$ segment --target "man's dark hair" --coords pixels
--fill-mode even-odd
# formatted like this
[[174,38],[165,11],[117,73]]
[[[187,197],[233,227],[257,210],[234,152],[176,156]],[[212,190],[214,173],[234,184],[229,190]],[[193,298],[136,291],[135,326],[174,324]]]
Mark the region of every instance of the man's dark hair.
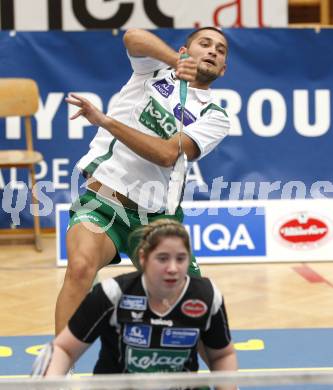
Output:
[[202,27],[194,31],[187,36],[185,46],[186,47],[188,48],[197,34],[201,31],[206,30],[211,30],[216,32],[220,34],[225,39],[227,47],[226,48],[227,52],[228,50],[228,42],[226,37],[223,31],[222,30],[215,27],[214,27],[208,26],[210,27]]

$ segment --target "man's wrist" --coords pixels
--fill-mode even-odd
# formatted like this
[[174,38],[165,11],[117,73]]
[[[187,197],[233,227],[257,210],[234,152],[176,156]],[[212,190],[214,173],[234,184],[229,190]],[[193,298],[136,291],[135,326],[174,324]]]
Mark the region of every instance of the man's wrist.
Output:
[[104,113],[101,121],[100,126],[110,131],[111,133],[112,122],[112,118],[108,116],[105,114]]

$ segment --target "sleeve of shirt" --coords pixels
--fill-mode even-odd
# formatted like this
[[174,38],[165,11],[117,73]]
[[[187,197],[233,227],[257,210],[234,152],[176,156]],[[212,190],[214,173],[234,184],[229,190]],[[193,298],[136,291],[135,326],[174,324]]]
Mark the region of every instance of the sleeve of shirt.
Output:
[[211,316],[208,321],[207,327],[205,331],[201,332],[201,338],[204,344],[209,347],[214,349],[218,349],[226,347],[231,341],[231,337],[230,332],[227,315],[224,303],[224,300],[220,293],[214,284],[212,283],[214,290],[214,297],[211,312]]
[[160,61],[149,57],[136,57],[130,56],[128,52],[127,53],[128,57],[130,61],[133,71],[136,74],[142,75],[146,75],[158,70],[169,67],[168,66],[168,65],[163,62]]
[[70,330],[76,338],[86,343],[92,343],[101,335],[108,325],[111,316],[114,310],[115,305],[107,295],[101,284],[97,284],[81,303],[79,307],[69,321],[68,325]]
[[183,132],[193,140],[197,145],[200,151],[200,156],[196,159],[199,160],[208,154],[228,135],[230,128],[230,121],[225,111],[215,104],[211,104],[201,112],[201,117],[195,122],[183,128]]

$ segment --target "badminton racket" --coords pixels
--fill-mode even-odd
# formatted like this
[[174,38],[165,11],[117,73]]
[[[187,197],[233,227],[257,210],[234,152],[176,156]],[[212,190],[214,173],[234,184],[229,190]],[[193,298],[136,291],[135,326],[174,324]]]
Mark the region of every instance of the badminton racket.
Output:
[[[166,214],[170,215],[174,215],[182,199],[186,182],[186,176],[188,163],[186,154],[183,149],[182,139],[184,122],[184,113],[187,94],[188,82],[184,80],[180,80],[180,108],[181,110],[179,136],[179,152],[178,157],[173,167],[169,180],[167,197]],[[186,54],[182,54],[180,58],[186,58],[189,56]]]
[[43,348],[35,360],[33,364],[33,366],[31,376],[34,377],[41,377],[45,376],[46,373],[52,359],[54,348],[52,343],[47,343]]

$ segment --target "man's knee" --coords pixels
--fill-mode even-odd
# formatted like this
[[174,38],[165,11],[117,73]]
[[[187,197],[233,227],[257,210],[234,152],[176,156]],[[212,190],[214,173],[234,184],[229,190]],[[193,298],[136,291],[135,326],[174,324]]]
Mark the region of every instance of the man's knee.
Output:
[[69,266],[70,268],[69,272],[72,272],[76,274],[83,274],[83,276],[92,272],[95,273],[101,268],[108,264],[114,257],[117,252],[116,248],[112,240],[103,232],[99,230],[98,234],[93,232],[93,229],[100,229],[98,226],[91,223],[84,224],[80,223],[73,226],[67,233],[66,242]]
[[81,253],[77,253],[74,255],[69,256],[67,269],[66,272],[66,280],[71,281],[78,284],[92,283],[97,273],[98,269],[98,262],[97,258],[94,262],[93,256],[89,256],[86,254]]

